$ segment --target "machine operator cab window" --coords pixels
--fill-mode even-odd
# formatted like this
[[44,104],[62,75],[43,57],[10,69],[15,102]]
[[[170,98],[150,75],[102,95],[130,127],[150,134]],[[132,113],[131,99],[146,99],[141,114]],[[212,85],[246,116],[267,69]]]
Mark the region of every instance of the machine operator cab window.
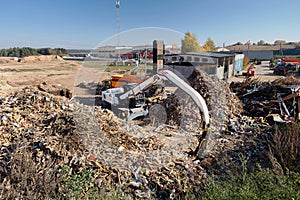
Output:
[[130,90],[139,84],[137,83],[128,83],[124,85],[123,84],[124,92],[126,92]]

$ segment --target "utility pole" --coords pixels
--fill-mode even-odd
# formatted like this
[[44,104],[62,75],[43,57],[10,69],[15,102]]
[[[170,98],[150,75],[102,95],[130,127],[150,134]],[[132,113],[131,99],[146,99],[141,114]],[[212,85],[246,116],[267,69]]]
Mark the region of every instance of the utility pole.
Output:
[[250,43],[250,39],[247,43],[248,47],[247,52],[247,56],[249,57]]
[[280,48],[281,58],[283,58],[283,52],[282,47],[282,43],[280,41]]
[[145,69],[144,67],[145,76],[146,78],[147,68],[147,52],[148,54],[147,50],[147,46],[146,44],[146,49],[144,55],[145,63],[145,67],[144,65]]
[[116,4],[117,20],[117,45],[116,43],[117,51],[117,57],[119,57],[119,52],[118,48],[120,45],[120,18],[119,14],[120,4],[120,0],[116,0]]

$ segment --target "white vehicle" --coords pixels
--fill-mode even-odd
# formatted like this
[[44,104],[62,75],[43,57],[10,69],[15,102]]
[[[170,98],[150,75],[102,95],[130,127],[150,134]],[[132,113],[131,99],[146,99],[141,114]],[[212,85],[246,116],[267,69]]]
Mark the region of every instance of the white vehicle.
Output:
[[102,99],[103,99],[108,103],[111,105],[119,105],[119,100],[116,96],[116,95],[124,93],[124,88],[111,88],[109,89],[108,89],[102,92]]

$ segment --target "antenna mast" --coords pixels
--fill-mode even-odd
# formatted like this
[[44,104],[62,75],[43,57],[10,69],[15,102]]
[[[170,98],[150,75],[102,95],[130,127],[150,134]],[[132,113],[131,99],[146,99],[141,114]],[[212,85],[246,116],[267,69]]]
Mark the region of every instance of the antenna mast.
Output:
[[120,4],[120,0],[116,0],[116,4],[117,18],[117,48],[120,44],[120,19],[119,12]]

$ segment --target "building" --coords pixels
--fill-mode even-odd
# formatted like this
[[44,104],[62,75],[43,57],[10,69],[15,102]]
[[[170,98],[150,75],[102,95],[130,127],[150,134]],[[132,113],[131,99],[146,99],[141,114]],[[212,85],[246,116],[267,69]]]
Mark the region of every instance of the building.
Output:
[[147,50],[147,51],[152,52],[152,45],[142,45],[138,46],[122,46],[118,47],[114,46],[102,46],[97,48],[97,51],[93,51],[98,55],[95,57],[106,58],[114,58],[122,54],[136,53]]
[[[244,55],[242,54],[227,53],[211,52],[188,52],[183,54],[177,54],[165,55],[165,64],[170,65],[180,63],[189,63],[193,66],[202,70],[211,75],[216,75],[220,79],[226,80],[231,77],[235,74],[241,71],[243,63]],[[184,69],[181,67],[176,67],[181,73],[185,73]]]
[[225,48],[226,47],[220,47],[222,48],[218,48],[217,51],[218,52],[230,52],[230,50]]
[[234,75],[238,74],[242,71],[243,67],[244,59],[245,55],[241,53],[237,54],[235,54],[235,62],[234,71]]
[[242,53],[246,56],[250,58],[250,60],[267,61],[271,60],[273,58],[274,54],[275,53],[271,50],[258,50],[254,51],[250,50],[251,51],[246,50],[248,51],[242,51]]

